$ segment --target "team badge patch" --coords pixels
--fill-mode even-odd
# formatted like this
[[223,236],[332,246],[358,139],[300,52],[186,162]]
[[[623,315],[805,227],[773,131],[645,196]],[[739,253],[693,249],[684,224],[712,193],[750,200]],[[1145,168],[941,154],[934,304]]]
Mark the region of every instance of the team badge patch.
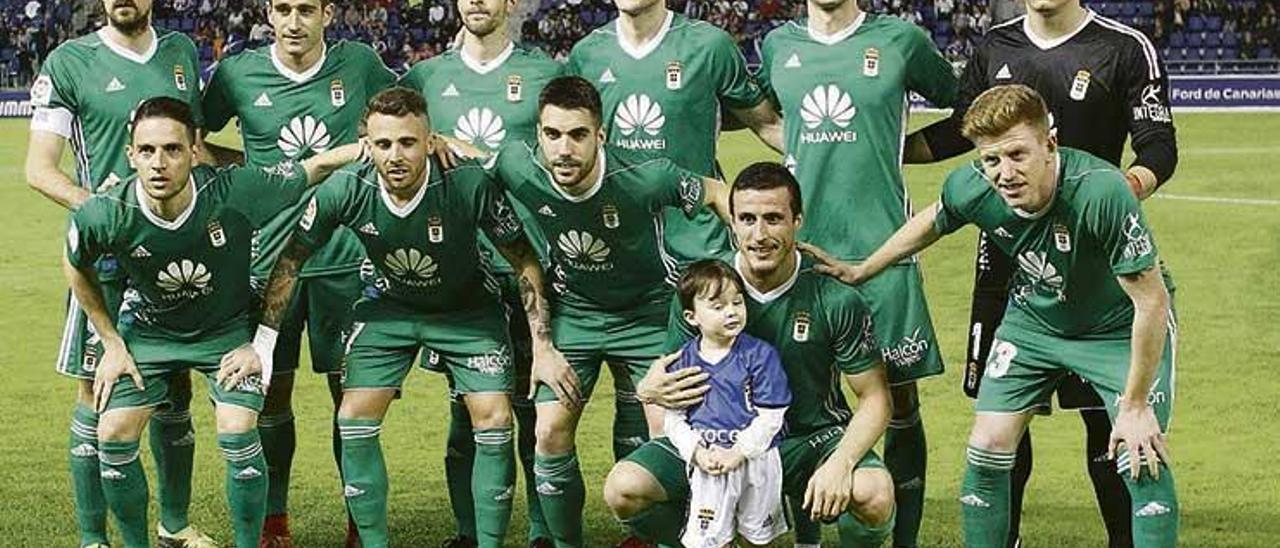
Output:
[[874,77],[878,76],[879,70],[879,61],[880,55],[877,48],[868,48],[864,51],[863,68],[863,75],[869,77]]
[[811,323],[810,314],[806,311],[798,311],[794,317],[793,322],[793,340],[797,342],[807,342],[809,339]]
[[511,75],[507,77],[506,96],[508,102],[520,102],[522,99],[522,77],[519,75]]
[[173,73],[174,71],[174,80],[176,88],[181,91],[187,91],[188,87],[184,68],[180,64],[174,66]]
[[1077,72],[1069,93],[1070,98],[1077,101],[1082,101],[1085,97],[1090,83],[1091,75],[1087,70],[1081,70]]
[[611,204],[609,205],[605,205],[602,209],[602,219],[606,228],[615,229],[620,226],[620,219],[617,208]]
[[331,95],[331,104],[335,107],[341,107],[345,105],[345,91],[343,83],[341,79],[333,79],[330,87]]
[[428,218],[428,238],[431,243],[441,243],[444,238],[442,222],[441,218],[433,216]]
[[215,220],[210,223],[207,227],[207,229],[211,243],[216,249],[224,246],[226,242],[224,229],[219,222]]
[[670,90],[678,90],[682,88],[682,64],[678,61],[671,61],[667,64],[666,71],[666,87]]
[[1064,253],[1070,252],[1071,246],[1069,231],[1066,226],[1055,222],[1053,228],[1055,248]]

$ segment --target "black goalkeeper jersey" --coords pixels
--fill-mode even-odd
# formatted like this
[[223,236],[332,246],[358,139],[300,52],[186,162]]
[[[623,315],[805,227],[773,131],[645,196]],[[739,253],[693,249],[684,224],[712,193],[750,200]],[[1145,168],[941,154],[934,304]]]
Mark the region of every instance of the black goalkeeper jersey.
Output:
[[1162,183],[1169,178],[1176,162],[1176,145],[1168,98],[1168,78],[1152,42],[1139,31],[1090,11],[1077,31],[1051,42],[1032,36],[1022,16],[991,28],[975,50],[961,78],[959,99],[952,114],[957,129],[969,105],[980,93],[993,86],[1017,83],[1029,86],[1042,95],[1049,107],[1060,145],[1083,149],[1120,167],[1126,136],[1131,135],[1138,164],[1150,168]]

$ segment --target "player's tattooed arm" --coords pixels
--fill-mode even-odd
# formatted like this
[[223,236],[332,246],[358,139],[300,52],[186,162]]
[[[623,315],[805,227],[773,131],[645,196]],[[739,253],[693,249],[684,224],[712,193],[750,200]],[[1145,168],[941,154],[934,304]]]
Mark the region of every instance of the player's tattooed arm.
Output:
[[857,464],[866,453],[880,438],[887,427],[892,412],[890,394],[884,367],[879,365],[857,374],[846,375],[846,382],[857,397],[857,406],[836,449],[811,477],[804,494],[804,506],[816,522],[834,519],[845,511],[852,498],[853,476]]
[[748,127],[768,146],[779,153],[784,153],[784,144],[783,121],[775,105],[772,100],[766,99],[753,107],[744,109],[730,109],[731,113],[741,122]]
[[30,135],[25,167],[26,181],[30,187],[64,208],[74,210],[90,198],[91,194],[88,190],[76,184],[72,178],[62,171],[59,165],[67,140],[60,135],[48,131],[32,130]]
[[301,165],[306,172],[308,180],[308,185],[314,185],[323,181],[334,171],[350,163],[358,161],[367,156],[364,141],[344,145],[317,155],[303,161]]
[[299,238],[291,236],[283,252],[272,269],[263,295],[260,325],[279,330],[293,295],[293,290],[302,266],[314,251]]
[[95,372],[93,391],[94,395],[94,407],[99,412],[105,411],[113,388],[118,378],[126,375],[132,378],[139,391],[144,389],[143,378],[127,348],[110,317],[96,273],[93,268],[79,269],[64,257],[63,270],[75,298],[103,344],[104,354]]
[[579,407],[581,401],[578,377],[563,356],[552,344],[551,312],[548,300],[545,295],[544,273],[535,251],[527,239],[522,236],[513,241],[495,246],[513,267],[517,274],[521,300],[527,319],[532,342],[534,358],[528,397],[534,398],[538,383],[546,384],[563,404],[571,408]]
[[1169,299],[1159,268],[1154,266],[1142,271],[1117,277],[1122,289],[1130,297],[1134,307],[1131,347],[1131,361],[1124,391],[1117,405],[1117,412],[1109,447],[1110,456],[1114,459],[1121,443],[1129,453],[1131,477],[1136,480],[1141,472],[1140,462],[1146,464],[1152,476],[1158,478],[1160,462],[1170,462],[1164,436],[1148,398],[1161,359],[1167,335],[1168,316],[1170,312]]

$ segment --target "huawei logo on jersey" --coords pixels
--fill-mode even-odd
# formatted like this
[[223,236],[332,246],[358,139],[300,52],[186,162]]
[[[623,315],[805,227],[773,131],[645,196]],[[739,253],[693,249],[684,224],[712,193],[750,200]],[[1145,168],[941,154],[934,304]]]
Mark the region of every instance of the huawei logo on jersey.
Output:
[[413,287],[425,287],[437,285],[441,282],[436,276],[439,266],[431,256],[416,249],[410,249],[400,248],[385,256],[384,262],[391,275],[395,277],[397,281]]
[[194,298],[208,294],[212,291],[209,286],[211,275],[206,266],[201,263],[186,259],[171,262],[157,274],[156,286],[167,293],[160,298],[169,301]]
[[454,136],[460,140],[468,142],[474,145],[482,144],[491,149],[495,149],[500,146],[506,135],[503,119],[488,108],[472,108],[464,115],[459,117],[454,130]]
[[607,271],[613,269],[613,264],[607,260],[612,251],[605,242],[586,231],[569,230],[559,235],[557,239],[557,245],[565,257],[568,264],[578,270],[597,272]]
[[644,94],[631,94],[618,107],[615,113],[614,122],[621,136],[615,144],[628,149],[659,150],[665,149],[666,140],[659,138],[648,138],[644,136],[657,137],[665,124],[665,118],[660,104]]
[[[832,84],[818,86],[803,97],[800,110],[800,117],[808,131],[801,132],[800,139],[802,144],[808,144],[834,142],[854,142],[857,138],[856,132],[847,130],[856,114],[856,109],[848,93]],[[824,126],[834,126],[836,130],[815,131]]]
[[313,153],[321,153],[327,151],[331,142],[331,137],[324,122],[316,119],[309,114],[300,118],[295,116],[286,126],[281,128],[277,144],[284,155],[290,159],[298,157],[309,151]]

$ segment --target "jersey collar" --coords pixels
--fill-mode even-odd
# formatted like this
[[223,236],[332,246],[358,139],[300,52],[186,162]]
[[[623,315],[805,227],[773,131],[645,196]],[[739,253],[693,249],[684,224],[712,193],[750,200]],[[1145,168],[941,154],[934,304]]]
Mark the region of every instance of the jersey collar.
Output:
[[406,218],[412,213],[425,197],[426,190],[430,185],[430,181],[433,168],[432,162],[428,160],[423,176],[423,181],[419,190],[411,200],[402,207],[396,206],[386,189],[385,181],[379,171],[377,178],[378,182],[379,194],[385,206],[392,214],[401,219]]
[[619,47],[626,53],[636,60],[642,59],[655,50],[660,46],[665,36],[671,28],[675,12],[668,10],[666,17],[657,34],[644,44],[638,45],[632,45],[625,40],[621,27],[620,18],[615,21],[615,31]]
[[1035,220],[1044,217],[1053,207],[1063,183],[1062,173],[1063,169],[1060,152],[1055,152],[1054,158],[1055,168],[1055,185],[1050,199],[1045,207],[1038,211],[1034,212],[1028,212],[1019,208],[1011,208],[1018,217],[1029,220]]
[[607,168],[606,159],[606,153],[602,145],[597,152],[600,168],[597,179],[590,189],[581,195],[573,196],[563,191],[554,179],[554,175],[550,171],[540,164],[539,165],[547,175],[552,189],[564,199],[574,203],[580,203],[585,202],[593,197],[602,188]]
[[192,198],[187,208],[172,221],[165,220],[154,213],[147,204],[152,200],[146,193],[140,178],[135,178],[135,190],[140,208],[145,218],[157,227],[170,231],[179,230],[195,209],[198,198],[199,190],[193,175],[189,175],[188,183],[192,190]]
[[801,267],[802,257],[798,249],[795,252],[795,267],[790,277],[781,285],[767,292],[761,292],[751,285],[746,276],[742,264],[742,252],[740,251],[734,254],[734,268],[739,274],[742,277],[747,294],[754,300],[762,304],[766,304],[780,297],[789,291],[794,285],[797,280]]
[[825,45],[833,45],[844,40],[856,32],[864,22],[867,14],[865,11],[861,11],[855,19],[850,25],[843,29],[831,34],[824,34],[813,28],[810,24],[808,18],[806,21],[806,29],[810,37],[814,40]]
[[325,63],[327,58],[327,43],[322,43],[322,55],[313,66],[302,72],[296,72],[287,67],[278,56],[277,45],[273,43],[270,47],[270,56],[272,63],[278,72],[286,78],[296,83],[303,83],[309,81],[318,74]]
[[1086,10],[1086,14],[1076,29],[1060,37],[1052,39],[1046,39],[1039,36],[1032,30],[1029,24],[1029,18],[1024,17],[1022,23],[1022,28],[1024,33],[1032,44],[1042,50],[1048,50],[1058,46],[1068,41],[1079,33],[1093,21],[1095,14],[1092,10]]
[[116,54],[130,61],[140,64],[145,64],[149,62],[156,52],[158,48],[158,34],[153,27],[148,27],[148,31],[151,36],[151,40],[146,50],[140,54],[131,50],[109,38],[105,28],[97,30],[97,34],[103,44]]
[[468,55],[464,47],[459,47],[459,57],[464,65],[480,75],[485,75],[503,65],[506,61],[514,52],[514,42],[509,42],[507,47],[496,57],[486,62],[474,58]]

